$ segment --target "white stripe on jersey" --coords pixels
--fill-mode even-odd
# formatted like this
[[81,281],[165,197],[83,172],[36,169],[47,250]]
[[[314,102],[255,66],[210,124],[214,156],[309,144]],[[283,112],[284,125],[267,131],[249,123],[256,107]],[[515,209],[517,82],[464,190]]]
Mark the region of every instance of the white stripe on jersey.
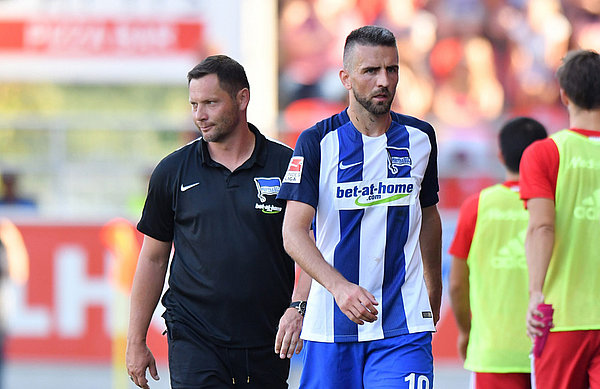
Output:
[[[311,309],[306,311],[304,322],[311,322],[310,327],[302,330],[303,338],[323,342],[333,342],[334,314],[335,302],[332,294],[319,283],[313,279],[307,304],[311,304]],[[336,212],[316,212],[316,227],[317,231],[316,244],[325,259],[328,263],[333,264],[334,251],[340,239],[339,219]],[[320,177],[319,187],[331,187],[336,183],[327,181],[336,176],[337,165],[331,165],[327,160],[333,156],[339,156],[337,132],[333,131],[327,134],[321,142],[321,173]],[[333,197],[319,197],[319,208],[333,209]],[[333,169],[333,173],[324,171],[325,166]],[[329,229],[322,229],[326,225],[332,225]]]

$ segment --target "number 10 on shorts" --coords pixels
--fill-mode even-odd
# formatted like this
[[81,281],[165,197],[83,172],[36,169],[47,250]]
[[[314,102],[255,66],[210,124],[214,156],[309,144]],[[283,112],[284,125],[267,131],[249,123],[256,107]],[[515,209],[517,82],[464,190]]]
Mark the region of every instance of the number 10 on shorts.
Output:
[[414,373],[412,373],[405,377],[405,382],[409,382],[409,389],[428,389],[430,388],[429,381],[428,377],[425,375],[418,375],[418,376]]

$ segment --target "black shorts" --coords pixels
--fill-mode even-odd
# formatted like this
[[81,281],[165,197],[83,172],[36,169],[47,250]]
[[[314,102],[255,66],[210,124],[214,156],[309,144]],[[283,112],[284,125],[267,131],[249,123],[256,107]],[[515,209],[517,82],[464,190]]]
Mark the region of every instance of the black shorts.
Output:
[[255,348],[229,348],[217,345],[205,338],[200,336],[183,323],[174,321],[167,321],[169,369],[172,389],[223,388],[236,388],[241,387],[259,389],[267,388],[280,389],[288,388],[287,380],[289,373],[290,363],[289,359],[281,359],[274,351],[274,346],[270,346]]

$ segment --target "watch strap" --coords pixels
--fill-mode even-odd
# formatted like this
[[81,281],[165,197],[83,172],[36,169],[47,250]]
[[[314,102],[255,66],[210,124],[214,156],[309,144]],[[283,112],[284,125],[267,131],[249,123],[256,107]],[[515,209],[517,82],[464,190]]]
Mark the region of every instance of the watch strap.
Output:
[[302,300],[298,300],[300,301],[293,301],[289,306],[289,308],[295,308],[301,316],[304,316],[306,309],[306,301]]

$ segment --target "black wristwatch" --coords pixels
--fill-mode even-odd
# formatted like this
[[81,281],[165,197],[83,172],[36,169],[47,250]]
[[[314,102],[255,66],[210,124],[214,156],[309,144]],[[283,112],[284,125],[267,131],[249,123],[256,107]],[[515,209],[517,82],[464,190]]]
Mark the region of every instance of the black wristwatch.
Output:
[[298,313],[302,316],[306,315],[305,314],[307,301],[293,301],[289,306],[289,308],[293,308],[297,309]]

